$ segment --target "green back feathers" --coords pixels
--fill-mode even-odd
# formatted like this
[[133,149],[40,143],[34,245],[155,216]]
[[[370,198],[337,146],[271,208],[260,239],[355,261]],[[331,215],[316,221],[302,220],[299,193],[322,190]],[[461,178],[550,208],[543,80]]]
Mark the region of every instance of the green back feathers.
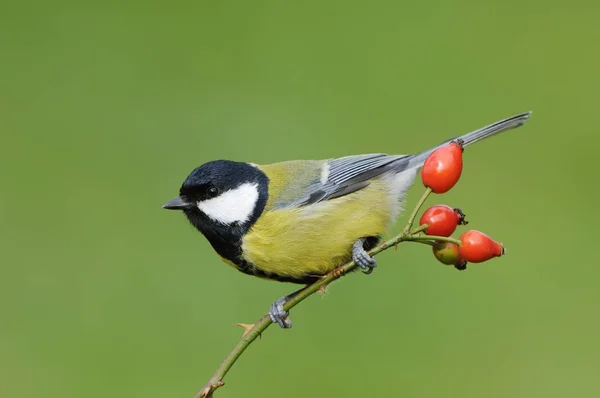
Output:
[[268,165],[259,165],[258,167],[266,174],[269,179],[269,196],[265,210],[268,211],[277,208],[286,207],[287,204],[297,202],[299,198],[305,196],[310,186],[320,179],[323,165],[327,162],[323,160],[317,161],[311,161],[297,160],[277,163]]

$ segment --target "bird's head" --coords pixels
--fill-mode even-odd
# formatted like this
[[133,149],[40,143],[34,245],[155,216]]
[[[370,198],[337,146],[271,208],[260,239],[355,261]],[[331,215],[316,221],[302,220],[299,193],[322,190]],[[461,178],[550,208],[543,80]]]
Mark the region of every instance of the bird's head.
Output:
[[193,170],[184,181],[181,187],[179,196],[163,205],[163,208],[171,210],[182,210],[193,225],[206,235],[214,232],[224,236],[228,230],[236,230],[242,234],[256,221],[264,209],[268,198],[268,178],[259,168],[251,164],[224,160],[218,160],[206,163]]

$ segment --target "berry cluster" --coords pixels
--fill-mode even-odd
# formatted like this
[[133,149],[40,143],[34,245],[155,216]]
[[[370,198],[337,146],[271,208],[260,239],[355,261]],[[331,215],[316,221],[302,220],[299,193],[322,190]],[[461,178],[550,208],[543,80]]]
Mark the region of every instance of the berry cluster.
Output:
[[[414,232],[423,232],[428,236],[434,238],[432,243],[433,253],[438,260],[444,264],[451,265],[460,270],[466,269],[467,262],[478,263],[503,255],[505,251],[502,245],[480,231],[470,230],[462,234],[458,240],[453,239],[439,240],[443,238],[449,238],[459,225],[466,225],[465,215],[460,209],[442,205],[436,205],[427,209],[420,219],[420,226]],[[463,147],[461,141],[452,142],[437,149],[431,153],[424,163],[421,174],[423,183],[427,190],[423,199],[430,193],[442,194],[453,188],[460,178],[463,166]]]

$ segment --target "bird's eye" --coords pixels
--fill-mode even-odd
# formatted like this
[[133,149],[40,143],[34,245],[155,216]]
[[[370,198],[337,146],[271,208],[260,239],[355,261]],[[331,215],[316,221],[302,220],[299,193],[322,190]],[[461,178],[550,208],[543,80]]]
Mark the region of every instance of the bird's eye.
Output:
[[207,195],[212,198],[213,198],[219,195],[219,189],[216,187],[212,186],[207,189]]

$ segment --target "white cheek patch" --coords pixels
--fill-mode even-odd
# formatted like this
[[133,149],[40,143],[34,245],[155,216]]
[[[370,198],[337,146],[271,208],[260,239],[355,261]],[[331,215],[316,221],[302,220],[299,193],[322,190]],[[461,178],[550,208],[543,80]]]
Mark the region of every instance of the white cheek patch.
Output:
[[224,224],[230,224],[236,222],[242,223],[249,220],[255,208],[259,196],[258,189],[258,185],[254,183],[245,183],[234,189],[224,192],[217,197],[197,202],[198,209],[212,219]]

